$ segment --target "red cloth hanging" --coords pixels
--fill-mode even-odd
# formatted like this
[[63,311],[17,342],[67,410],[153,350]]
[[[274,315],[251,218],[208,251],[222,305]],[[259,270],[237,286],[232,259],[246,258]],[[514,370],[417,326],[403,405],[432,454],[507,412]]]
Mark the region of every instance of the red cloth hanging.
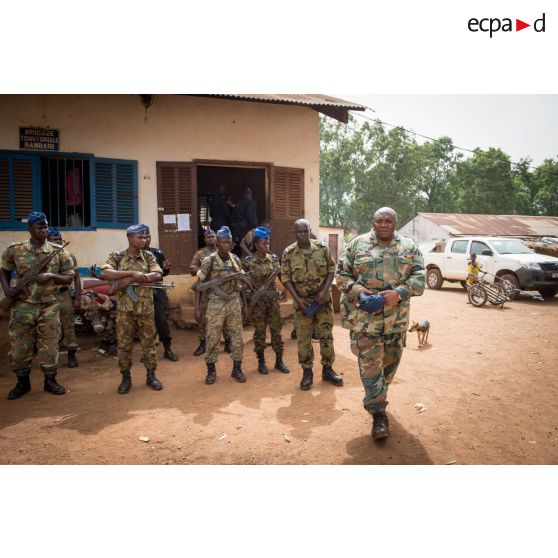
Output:
[[82,187],[79,167],[66,172],[66,187],[67,205],[69,206],[82,205]]

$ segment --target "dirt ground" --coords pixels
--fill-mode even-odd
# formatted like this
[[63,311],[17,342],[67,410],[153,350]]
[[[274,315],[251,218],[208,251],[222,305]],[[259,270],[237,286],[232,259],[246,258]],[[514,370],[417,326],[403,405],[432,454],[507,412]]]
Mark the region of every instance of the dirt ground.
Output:
[[[309,392],[298,389],[301,374],[296,357],[296,342],[289,338],[290,322],[283,329],[290,375],[272,371],[267,376],[258,374],[249,329],[244,332],[246,347],[243,367],[249,381],[241,385],[230,378],[231,360],[224,352],[219,358],[217,384],[206,387],[204,359],[191,356],[198,339],[193,331],[175,330],[174,349],[181,358],[176,364],[162,359],[157,372],[165,388],[157,393],[146,387],[142,366],[133,368],[133,390],[126,396],[117,395],[116,388],[120,379],[114,358],[96,355],[94,337],[81,338],[80,367],[76,369],[60,368],[58,379],[70,392],[57,397],[42,391],[42,377],[36,368],[31,375],[33,391],[15,402],[4,399],[14,382],[5,353],[0,359],[0,462],[6,464],[451,464],[558,464],[558,297],[541,303],[526,295],[502,308],[467,306],[464,291],[449,285],[438,292],[427,289],[423,297],[413,299],[411,319],[429,319],[431,326],[429,345],[419,351],[416,334],[409,334],[402,362],[389,393],[390,438],[382,444],[373,443],[370,436],[371,419],[361,406],[363,393],[354,356],[350,352],[348,331],[336,325],[334,333],[337,356],[335,369],[344,376],[344,388],[321,383],[320,367],[315,365],[316,382]],[[425,410],[417,413],[416,404],[420,402]],[[140,435],[150,438],[148,442],[139,441]],[[135,363],[140,353],[135,347]]]

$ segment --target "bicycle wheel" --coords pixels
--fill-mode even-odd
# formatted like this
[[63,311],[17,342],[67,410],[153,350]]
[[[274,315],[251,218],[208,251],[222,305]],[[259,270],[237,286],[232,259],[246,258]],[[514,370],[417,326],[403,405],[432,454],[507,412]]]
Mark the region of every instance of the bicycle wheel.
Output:
[[479,284],[474,284],[471,288],[468,293],[468,298],[470,303],[474,306],[478,307],[483,306],[486,302],[488,298],[487,294],[484,288]]

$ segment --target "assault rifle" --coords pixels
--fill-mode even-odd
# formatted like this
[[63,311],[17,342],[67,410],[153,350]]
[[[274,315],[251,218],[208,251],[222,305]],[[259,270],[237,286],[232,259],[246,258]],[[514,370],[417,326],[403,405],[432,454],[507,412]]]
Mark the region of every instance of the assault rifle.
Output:
[[70,242],[68,241],[60,245],[53,245],[53,250],[48,254],[42,258],[18,280],[13,288],[16,294],[12,297],[5,296],[0,302],[0,307],[4,312],[8,311],[12,304],[19,299],[19,295],[24,293],[25,297],[30,296],[28,285],[36,280],[37,277],[56,255],[64,249]]
[[220,298],[227,301],[231,296],[224,292],[219,286],[225,283],[234,280],[241,280],[247,287],[252,287],[249,275],[252,272],[237,272],[221,276],[211,280],[202,282],[196,285],[196,290],[201,293],[212,288]]
[[270,290],[270,288],[274,283],[280,272],[280,268],[277,268],[256,291],[252,294],[248,308],[247,315],[247,319],[249,319],[255,307],[261,298],[266,297],[273,297],[280,298],[281,294],[277,291]]
[[[169,285],[159,282],[150,283],[144,284],[146,283],[131,282],[126,287],[126,292],[133,302],[137,302],[139,300],[139,296],[134,287],[166,290],[174,288],[174,282]],[[112,285],[115,287],[110,294],[114,294],[115,291],[121,290],[123,289],[118,287],[122,284],[123,279],[117,280],[103,280],[94,278],[92,279],[84,279],[81,286],[85,289],[89,289],[97,286]]]

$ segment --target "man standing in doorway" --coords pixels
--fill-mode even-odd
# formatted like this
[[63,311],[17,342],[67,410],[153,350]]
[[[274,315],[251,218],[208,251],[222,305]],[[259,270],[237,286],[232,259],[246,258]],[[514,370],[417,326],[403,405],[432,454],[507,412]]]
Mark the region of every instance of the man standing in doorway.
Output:
[[[163,344],[164,348],[163,358],[176,362],[179,360],[178,356],[172,351],[171,347],[172,339],[168,322],[168,313],[169,303],[167,293],[165,289],[154,289],[153,295],[155,323],[159,339]],[[168,275],[170,271],[171,263],[160,249],[150,247],[151,238],[150,229],[147,227],[145,250],[149,251],[155,256],[157,263],[162,270],[162,276],[164,277]]]
[[234,243],[240,243],[248,231],[257,227],[258,223],[257,214],[257,204],[252,198],[252,190],[250,187],[246,187],[243,191],[243,197],[235,206],[231,215],[231,225]]
[[364,407],[373,417],[372,436],[374,440],[385,438],[390,434],[386,412],[388,388],[394,377],[401,359],[409,319],[410,297],[422,295],[425,287],[425,269],[421,252],[413,240],[396,233],[397,215],[393,209],[384,206],[374,214],[372,231],[354,238],[349,242],[338,263],[336,282],[342,293],[341,302],[342,326],[350,330],[351,350],[358,358],[360,376],[365,390]]
[[281,281],[291,294],[294,301],[295,326],[297,334],[299,362],[303,369],[303,376],[299,386],[303,390],[309,390],[313,383],[313,367],[314,354],[312,346],[312,333],[314,326],[319,337],[322,368],[322,381],[328,381],[337,386],[343,385],[343,380],[332,368],[335,357],[332,332],[334,320],[331,294],[330,289],[334,278],[335,266],[329,247],[322,242],[310,239],[310,223],[304,219],[298,219],[293,226],[297,241],[285,249],[281,261]]
[[234,206],[226,193],[225,185],[221,184],[219,187],[219,193],[211,199],[209,209],[211,220],[211,226],[213,230],[218,230],[224,226],[230,226],[231,211]]

